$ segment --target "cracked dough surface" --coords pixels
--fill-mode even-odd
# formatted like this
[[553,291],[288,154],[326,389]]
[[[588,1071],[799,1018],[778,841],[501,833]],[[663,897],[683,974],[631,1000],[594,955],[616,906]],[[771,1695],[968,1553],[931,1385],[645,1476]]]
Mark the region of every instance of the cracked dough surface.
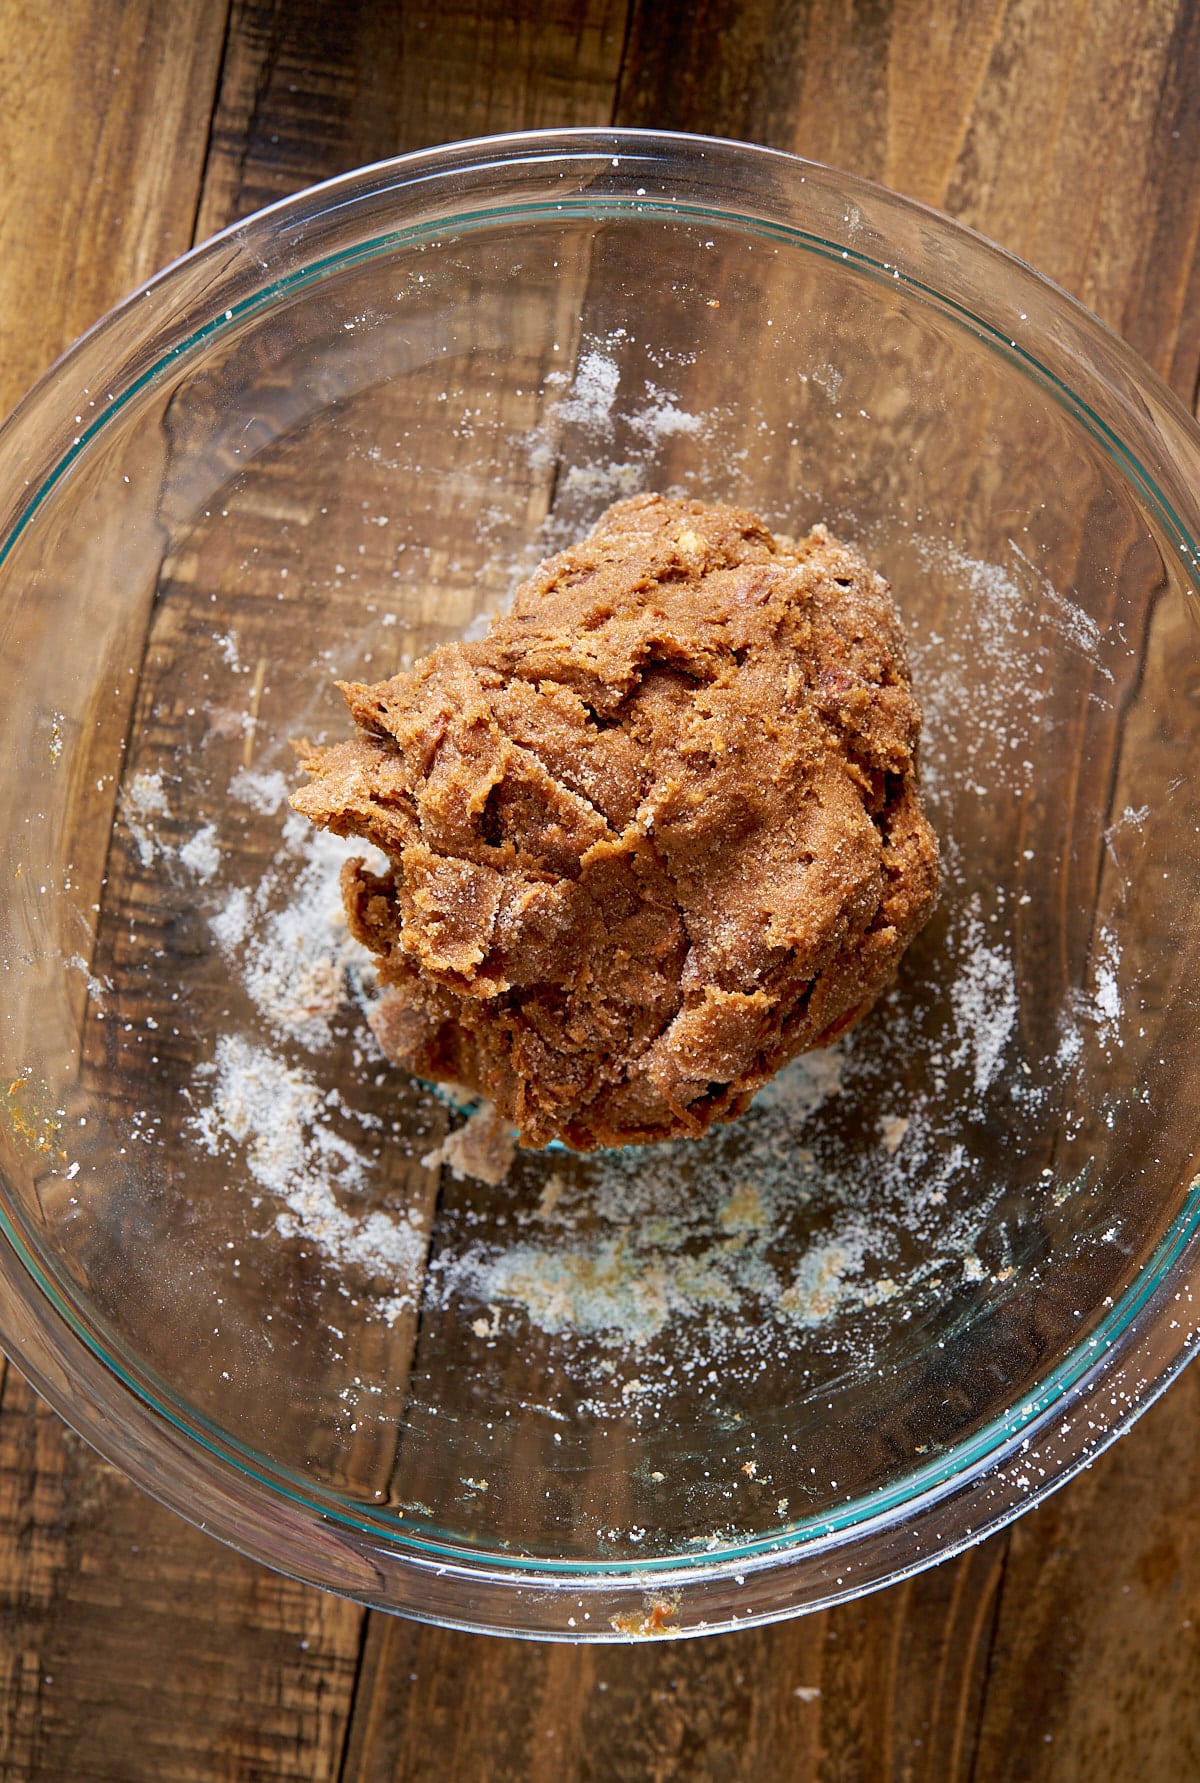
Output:
[[390,861],[383,875],[351,860],[342,877],[351,930],[377,957],[385,991],[372,1023],[388,1056],[421,1076],[477,1089],[536,1147],[558,1137],[579,1150],[695,1134],[743,1112],[754,1092],[797,1052],[829,1043],[869,1010],[934,905],[938,887],[937,843],[921,809],[916,768],[920,713],[911,693],[902,633],[887,583],[822,526],[793,542],[738,508],[643,495],[610,507],[589,537],[539,567],[481,641],[441,645],[407,671],[379,684],[342,684],[357,730],[350,740],[301,752],[310,779],[291,802],[320,827],[373,842]]

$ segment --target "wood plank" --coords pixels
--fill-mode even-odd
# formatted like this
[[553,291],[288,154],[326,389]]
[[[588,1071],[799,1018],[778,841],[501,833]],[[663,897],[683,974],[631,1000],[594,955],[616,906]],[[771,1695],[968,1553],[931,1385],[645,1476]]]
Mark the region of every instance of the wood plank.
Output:
[[0,369],[1,414],[64,347],[126,293],[191,244],[204,152],[224,37],[226,0],[181,0],[167,9],[150,0],[111,5],[105,0],[30,0],[5,9],[3,55],[0,59],[0,169],[4,170],[4,203],[0,210],[0,306],[4,351]]
[[[1195,8],[1179,5],[1055,10],[1000,3],[955,9],[931,5],[850,9],[814,1],[793,11],[713,0],[686,18],[651,3],[636,6],[618,120],[746,136],[838,164],[955,211],[1067,283],[1130,337],[1188,400],[1194,394],[1198,356],[1195,191],[1181,192],[1176,182],[1197,156]],[[990,1718],[978,1758],[981,1776],[1060,1775],[1047,1758],[1031,1765],[1032,1726],[1022,1722],[1025,1687],[1047,1661],[1056,1617],[1070,1652],[1072,1603],[1086,1560],[1043,1611],[1044,1645],[1021,1647],[1024,1613],[1039,1572],[1032,1560],[1019,1585],[1004,1589],[1001,1612],[1017,1657],[1003,1697],[1008,1708]],[[1137,1724],[1144,1733],[1156,1719],[1175,1730],[1164,1738],[1179,1761],[1139,1772],[1129,1753],[1120,1775],[1185,1775],[1196,1718],[1167,1707],[1179,1700],[1176,1668],[1160,1692],[1149,1666],[1138,1673],[1143,1705]],[[1089,1558],[1114,1541],[1132,1509],[1126,1500],[1089,1535],[1100,1498],[1076,1484],[1053,1503]],[[908,1776],[910,1757],[897,1743],[875,1769],[861,1768],[862,1719],[844,1761],[821,1774]],[[1149,1421],[1119,1447],[1147,1473],[1154,1467],[1158,1431]],[[976,1733],[968,1713],[961,1747],[937,1775],[974,1776]],[[908,1671],[902,1701],[916,1692],[925,1649],[905,1631],[897,1662]],[[1069,1712],[1079,1740],[1093,1700],[1082,1663]],[[1120,1646],[1112,1603],[1098,1592],[1090,1602],[1107,1639]],[[990,1643],[977,1644],[972,1685],[977,1714],[985,1690]],[[862,1606],[866,1626],[885,1620],[898,1593],[888,1592]],[[1094,1777],[1107,1769],[1092,1745],[1092,1763],[1060,1774]],[[1155,1651],[1176,1627],[1164,1618],[1154,1631]],[[854,1702],[841,1695],[839,1705],[849,1727],[857,1720]],[[942,1570],[951,1577],[974,1564],[970,1556]],[[719,60],[704,53],[714,40],[727,49]],[[1047,1706],[1055,1701],[1052,1683],[1041,1685]]]
[[760,0],[706,0],[684,12],[651,0],[635,5],[618,123],[712,131],[783,148],[881,181],[904,193],[952,212],[1063,284],[1126,336],[1190,404],[1200,349],[1200,194],[1189,174],[1200,156],[1200,108],[1195,103],[1195,72],[1200,60],[1200,18],[1185,0],[1080,0],[1049,9],[1034,0],[985,0],[960,8],[931,1],[863,7],[819,0],[784,10]]
[[[295,870],[280,854],[281,814],[238,812],[229,787],[249,764],[297,778],[287,739],[297,731],[345,729],[332,675],[386,675],[505,593],[511,561],[548,510],[554,465],[512,448],[535,427],[560,340],[568,358],[585,264],[555,259],[561,274],[514,303],[512,283],[469,238],[458,250],[465,301],[454,356],[443,358],[444,302],[416,288],[398,309],[393,270],[358,269],[350,296],[334,281],[322,295],[321,336],[276,365],[266,345],[231,346],[228,389],[214,369],[212,402],[189,391],[173,404],[166,424],[168,561],[158,590],[122,772],[124,809],[136,809],[141,785],[170,786],[171,814],[150,844],[137,821],[121,824],[109,864],[93,973],[110,987],[106,1019],[87,1023],[87,1080],[136,1156],[128,1126],[154,1135],[155,1167],[130,1187],[126,1208],[105,1207],[87,1263],[93,1293],[137,1355],[173,1382],[182,1356],[189,1403],[293,1466],[376,1501],[381,1457],[403,1407],[412,1310],[359,1330],[376,1297],[419,1288],[412,1279],[388,1281],[380,1267],[322,1268],[315,1222],[280,1248],[271,1198],[257,1196],[243,1157],[202,1160],[188,1129],[218,1032],[246,1038],[260,1062],[263,1027],[206,927],[215,900],[255,895],[266,878]],[[429,1224],[438,1177],[387,1145],[375,1146],[368,1205],[392,1208],[412,1242]],[[278,66],[298,69],[296,58],[356,57],[362,44],[331,34],[326,12],[290,19]],[[401,1111],[393,1081],[348,1088],[351,1117],[385,1132]],[[198,831],[218,840],[221,876],[204,892],[169,866]],[[355,1084],[356,1011],[319,1078],[321,1095]],[[217,728],[254,693],[253,730],[233,739]],[[267,1067],[307,1068],[288,1032]],[[576,35],[584,53],[605,34],[584,7]],[[452,14],[440,20],[451,66],[463,21]],[[489,526],[464,531],[456,517],[484,501]],[[297,1408],[265,1440],[281,1391]],[[113,1223],[126,1228],[118,1269],[107,1256]],[[466,449],[446,416],[471,415]],[[236,100],[245,58],[225,62]],[[371,335],[348,336],[368,312],[379,320]],[[238,456],[246,422],[253,422],[254,453]],[[362,1396],[359,1417],[347,1416],[346,1394]],[[264,1297],[273,1308],[270,1333],[259,1316]],[[187,1252],[170,1238],[186,1226]]]
[[[618,121],[745,135],[840,161],[944,203],[973,127],[972,91],[987,88],[975,133],[1012,157],[1031,128],[1035,152],[1050,164],[1051,191],[1081,177],[1077,144],[1061,148],[1054,133],[1053,89],[1032,76],[1039,42],[1023,43],[1027,22],[1011,8],[969,8],[952,27],[929,7],[888,12],[806,7],[773,32],[780,11],[760,6],[712,5],[685,16],[657,5],[637,8]],[[948,1717],[943,1700],[931,1721],[917,1713],[931,1643],[905,1587],[815,1622],[845,1644],[871,1657],[846,1660],[830,1689],[833,1728],[820,1775],[911,1775],[920,1746],[942,1741],[928,1775],[968,1776],[974,1755],[1005,1537],[986,1550],[993,1570],[988,1607],[963,1647],[950,1632],[964,1602],[980,1600],[968,1584],[982,1557],[973,1554],[935,1575],[947,1597],[936,1598],[939,1636],[964,1662],[956,1678],[958,1714]],[[413,1727],[429,1718],[467,1754],[473,1736],[403,1689],[402,1631],[372,1627],[362,1690],[370,1706],[370,1740],[357,1717],[352,1752],[364,1778],[424,1773]],[[1100,88],[1130,53],[1132,31],[1152,65],[1140,98],[1152,89],[1158,15],[1102,17],[1100,42],[1086,56],[1061,50],[1049,70],[1087,126],[1104,112]],[[546,1690],[544,1662],[513,1653],[511,1675],[486,1661],[483,1700],[494,1699],[507,1731],[502,1704]],[[1017,176],[1008,163],[999,179],[962,175],[962,207],[996,233]],[[1017,127],[1001,115],[1015,41],[1030,97]],[[582,1656],[572,1666],[563,1660],[563,1714],[574,1720],[579,1679],[591,1675],[596,1662]],[[624,1747],[625,1775],[692,1774],[677,1753],[638,1764]],[[863,1679],[877,1680],[884,1652],[896,1667],[896,1694],[881,1711]],[[574,1732],[561,1758],[600,1776],[604,1765]],[[454,1673],[456,1636],[417,1637],[437,1652],[437,1676]],[[500,1774],[532,1764],[530,1747],[505,1741]],[[1096,248],[1094,265],[1107,276],[1106,296],[1130,276]],[[777,1670],[764,1666],[758,1675],[761,1698],[777,1703]],[[718,1745],[703,1744],[705,1774],[721,1774]],[[392,1727],[392,1756],[383,1762],[382,1727]],[[1094,845],[1082,870],[1090,885],[1096,874]],[[1134,105],[1130,130],[1151,126]],[[630,1722],[644,1736],[645,1703]],[[370,1660],[379,1642],[392,1658]],[[1050,267],[1062,276],[1072,269],[1062,261]],[[797,1755],[794,1774],[810,1774]],[[381,1697],[380,1676],[394,1681]]]
[[[1196,1716],[1200,1613],[1200,1552],[1194,1517],[1198,1462],[1194,1431],[1200,1414],[1200,1378],[1192,1367],[1135,1429],[1065,1491],[1013,1528],[980,1744],[977,1782],[1081,1783],[1096,1776],[1170,1778],[1194,1775],[1200,1767],[1200,1722]],[[1172,687],[1177,698],[1131,709],[1113,808],[1129,812],[1151,778],[1171,782],[1172,796],[1115,835],[1098,901],[1170,910],[1166,898],[1174,836],[1195,833],[1200,810],[1192,767],[1197,753],[1196,702],[1191,684],[1195,631],[1194,611],[1176,599],[1159,602],[1145,641],[1146,684]],[[1195,979],[1174,948],[1149,949],[1139,968],[1138,995],[1153,1016],[1190,1001]],[[1130,1146],[1131,1158],[1194,1144],[1195,1089],[1182,1073],[1172,1082],[1172,1096],[1143,1127],[1142,1147]]]
[[1090,1783],[1105,1776],[1117,1783],[1156,1782],[1200,1776],[1200,1536],[1195,1511],[1200,1488],[1200,1452],[1194,1436],[1200,1420],[1200,1372],[1193,1366],[1134,1429],[1065,1490],[1014,1526],[974,1783]]
[[280,1578],[226,1551],[145,1497],[72,1435],[11,1369],[0,1410],[0,1553],[4,1565],[0,1617],[0,1776],[98,1783],[242,1783],[249,1777],[297,1780],[335,1777],[356,1664],[359,1609]]
[[566,1777],[593,1783],[644,1783],[672,1777],[734,1783],[750,1776],[764,1783],[871,1783],[892,1777],[910,1783],[944,1783],[967,1776],[981,1680],[998,1591],[1004,1544],[992,1541],[963,1560],[883,1594],[823,1615],[713,1639],[579,1650],[476,1638],[373,1617],[364,1653],[360,1701],[349,1743],[342,1783],[424,1783],[440,1777],[487,1777],[497,1783],[555,1783]]
[[[89,1605],[64,1585],[72,1569],[56,1534],[51,1543],[58,1571],[48,1596],[53,1628],[34,1627],[19,1607],[14,1613],[14,1651],[32,1679],[44,1651],[77,1645],[103,1654],[91,1679],[58,1665],[64,1699],[75,1704],[61,1731],[51,1727],[42,1690],[24,1696],[13,1735],[14,1774],[103,1776],[252,1774],[334,1776],[363,1612],[271,1578],[156,1511],[120,1483],[121,1514],[95,1495],[88,1566],[103,1575],[122,1567],[130,1515],[147,1521],[158,1537],[128,1600],[136,1611],[114,1647],[116,1604]],[[400,17],[390,9],[309,7],[240,10],[233,20],[225,61],[219,128],[207,169],[201,233],[280,192],[410,144],[405,125],[431,65],[447,78],[424,127],[435,137],[531,122],[604,121],[611,109],[623,14],[597,6],[561,10],[544,34],[532,9],[513,36],[508,8],[494,7],[489,31],[475,12]],[[187,654],[203,631],[208,588],[236,596],[235,630],[247,662],[274,663],[280,646],[274,596],[300,523],[294,468],[280,480],[280,505],[254,519],[270,549],[250,582],[223,558],[218,527],[194,538],[164,586],[149,667],[185,679]],[[194,1691],[183,1673],[169,1672],[159,1693],[140,1691],[157,1646],[167,1638],[159,1579],[168,1581],[185,1624],[216,1600],[227,1607],[197,1648],[224,1653],[224,1671]],[[320,1719],[314,1719],[302,1679],[308,1660],[275,1662],[296,1627],[324,1629],[314,1669],[326,1668]],[[89,1708],[107,1690],[106,1733],[89,1754],[82,1749]],[[186,702],[171,697],[153,721],[178,739],[187,732]],[[112,865],[148,922],[148,938],[166,933],[135,889],[119,849]],[[278,663],[262,682],[261,737],[270,737]],[[109,963],[126,979],[136,975],[137,960],[113,935]],[[360,96],[377,92],[382,102],[330,107],[328,91],[348,85]],[[406,82],[399,93],[378,78],[381,66],[395,73],[407,56]],[[107,1472],[84,1452],[81,1470],[98,1480]],[[135,729],[152,720],[146,683]],[[217,1725],[210,1735],[206,1691],[215,1697]],[[308,128],[313,109],[328,121],[321,132]],[[532,367],[524,386],[536,391],[541,375]],[[172,437],[171,451],[186,455],[187,441]],[[159,1049],[162,1060],[177,1052],[182,1040]],[[297,1770],[279,1768],[281,1746]],[[400,43],[400,29],[428,34]],[[240,1721],[240,1731],[222,1732],[225,1719]]]
[[[1048,268],[1074,276],[1188,397],[1194,390],[1200,326],[1196,281],[1196,7],[1069,8],[1068,51],[1043,43],[1036,8],[985,2],[964,8],[704,3],[686,12],[647,0],[635,13],[634,56],[622,88],[622,120],[744,135],[838,160],[938,203],[954,188],[967,216],[996,235],[1015,217],[1015,245],[1047,243]],[[745,1749],[781,1778],[957,1778],[969,1775],[995,1587],[973,1570],[1008,1541],[846,1611],[713,1643],[596,1653],[482,1641],[373,1617],[346,1776],[456,1775],[451,1755],[471,1761],[464,1776],[736,1776]],[[84,1459],[67,1496],[91,1522],[89,1567],[125,1586],[77,1618],[64,1556],[83,1550],[59,1546],[55,1493],[29,1483],[55,1474],[22,1455],[2,1552],[35,1551],[36,1590],[4,1586],[3,1660],[15,1688],[4,1763],[13,1777],[172,1775],[139,1766],[142,1748],[163,1759],[176,1718],[192,1751],[203,1708],[176,1667],[156,1693],[144,1685],[177,1635],[156,1580],[161,1567],[184,1596],[229,1594],[223,1651],[204,1618],[186,1620],[222,1717],[243,1716],[204,1776],[336,1775],[335,1719],[347,1713],[344,1665],[357,1623],[325,1625],[316,1666],[283,1646],[328,1599],[280,1610],[269,1581],[128,1491],[128,1513],[107,1511]],[[1191,1377],[1111,1456],[1016,1531],[978,1777],[1186,1776],[1195,1773],[1194,1552],[1188,1533],[1193,1464],[1181,1451],[1197,1414]],[[202,232],[286,189],[397,148],[519,121],[574,121],[570,26],[541,61],[533,12],[451,16],[441,36],[434,13],[345,6],[326,30],[310,0],[292,8],[244,8],[228,49],[219,139],[210,163]],[[303,1701],[325,1665],[337,1679],[327,1728],[305,1721],[302,1754],[286,1772],[288,1727],[274,1720],[275,1746],[252,1744],[256,1719],[277,1694]],[[44,278],[32,284],[30,373],[80,324],[53,333],[39,307]],[[57,242],[42,261],[62,302],[80,301],[82,322],[107,305],[56,271]],[[490,77],[498,45],[527,86],[507,114]],[[108,1655],[144,1600],[157,1606],[146,1645]],[[91,60],[56,8],[57,54],[90,72]],[[88,31],[153,9],[77,7]],[[147,126],[122,77],[111,104],[133,131]],[[608,42],[584,122],[604,122]],[[78,90],[49,83],[63,140]],[[1046,1714],[1066,1769],[1033,1752]],[[128,216],[121,177],[104,182],[106,212]],[[0,1451],[14,1414],[34,1425],[18,1389],[0,1418]],[[1109,1518],[1101,1508],[1116,1463],[1130,1471]],[[103,1771],[85,1749],[91,1714],[103,1731]],[[156,1551],[144,1578],[125,1558],[133,1541]],[[1125,1674],[1135,1646],[1147,1656],[1134,1702]],[[1130,1642],[1113,1607],[1140,1608]],[[23,146],[20,107],[0,113]],[[79,1655],[85,1643],[100,1656],[85,1681]],[[1118,153],[1110,142],[1112,106],[1122,107]],[[1151,1505],[1154,1539],[1134,1544]],[[50,1622],[32,1601],[50,1595]],[[160,1519],[161,1537],[136,1527]]]
[[[205,140],[221,55],[227,5],[209,0],[187,0],[169,17],[149,0],[114,9],[99,0],[68,0],[61,6],[37,2],[8,10],[0,69],[0,165],[5,181],[5,201],[0,213],[0,415],[72,340],[139,282],[188,247],[198,199]],[[8,658],[26,664],[28,688],[43,696],[34,725],[50,735],[53,677],[79,653],[85,677],[108,651],[120,658],[121,697],[99,698],[75,725],[64,718],[73,809],[79,813],[80,862],[101,860],[112,808],[98,792],[96,759],[120,748],[135,684],[123,674],[129,651],[137,649],[145,614],[127,614],[103,636],[82,637],[68,617],[77,573],[73,568],[61,580],[49,579],[19,615],[6,614],[4,648]],[[91,567],[120,553],[110,515],[92,515],[93,536],[79,543]],[[0,822],[14,835],[26,786],[10,774],[0,790]],[[37,586],[38,549],[35,537],[30,554],[17,560],[29,586]],[[98,895],[83,869],[76,892],[86,910]],[[74,947],[83,946],[83,928],[75,932]]]
[[[0,1767],[5,1777],[209,1780],[263,1774],[300,1777],[335,1775],[356,1657],[361,1611],[282,1581],[228,1553],[154,1505],[71,1436],[9,1369],[0,1410],[0,1661],[7,1681]],[[9,182],[0,226],[5,402],[78,332],[133,285],[188,245],[197,204],[205,135],[221,52],[226,7],[200,1],[166,10],[151,4],[24,6],[6,17],[0,155]]]
[[625,28],[626,0],[449,0],[442,5],[370,4],[368,0],[341,0],[334,29],[323,0],[235,0],[199,226],[200,236],[306,185],[370,162],[442,142],[517,129],[607,124],[611,117]]

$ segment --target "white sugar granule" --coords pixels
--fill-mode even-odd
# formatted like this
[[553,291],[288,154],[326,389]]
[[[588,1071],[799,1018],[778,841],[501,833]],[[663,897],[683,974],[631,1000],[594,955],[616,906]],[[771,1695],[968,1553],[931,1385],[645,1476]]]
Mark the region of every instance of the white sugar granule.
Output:
[[784,1111],[795,1121],[800,1122],[840,1091],[843,1057],[837,1045],[800,1055],[785,1066],[756,1093],[756,1106]]
[[558,413],[563,420],[576,423],[588,429],[599,429],[609,421],[620,379],[619,366],[601,351],[593,350],[582,354],[569,394],[558,406]]
[[168,856],[171,850],[158,834],[152,820],[157,817],[169,817],[170,813],[161,773],[138,771],[122,790],[119,803],[120,814],[134,839],[142,866],[149,868],[159,855]]
[[219,869],[221,860],[220,850],[216,840],[216,826],[210,823],[197,830],[193,836],[178,848],[178,859],[187,870],[202,883],[206,883],[214,877]]
[[890,1157],[894,1155],[902,1143],[910,1125],[910,1116],[887,1115],[880,1118],[879,1127],[884,1148]]
[[695,436],[704,432],[706,423],[703,417],[693,412],[682,409],[669,395],[651,388],[651,399],[643,408],[630,417],[630,425],[638,433],[653,443],[679,435]]
[[262,815],[273,815],[285,804],[291,788],[280,770],[265,771],[245,769],[235,774],[230,781],[228,790],[230,797]]

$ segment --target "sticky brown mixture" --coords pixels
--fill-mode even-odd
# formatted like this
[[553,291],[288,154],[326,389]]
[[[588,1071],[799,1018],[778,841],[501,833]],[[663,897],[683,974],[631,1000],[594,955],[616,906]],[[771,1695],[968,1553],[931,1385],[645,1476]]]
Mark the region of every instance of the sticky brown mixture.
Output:
[[375,843],[391,864],[381,876],[351,860],[342,884],[352,931],[378,956],[386,991],[372,1023],[389,1057],[423,1077],[465,1085],[487,1096],[533,1146],[558,1137],[580,1150],[693,1135],[744,1110],[754,1092],[797,1052],[829,1043],[868,1011],[932,909],[938,888],[937,843],[921,809],[916,771],[920,715],[910,689],[902,632],[886,582],[821,526],[794,543],[742,509],[643,495],[611,507],[588,538],[539,567],[482,641],[443,645],[389,682],[341,687],[358,728],[352,740],[302,752],[311,781],[291,801],[318,826]]

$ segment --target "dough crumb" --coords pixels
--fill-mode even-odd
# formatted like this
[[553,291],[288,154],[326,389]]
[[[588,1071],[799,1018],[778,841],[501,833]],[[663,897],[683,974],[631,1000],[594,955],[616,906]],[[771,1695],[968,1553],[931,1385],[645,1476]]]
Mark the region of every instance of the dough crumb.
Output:
[[904,1116],[887,1116],[880,1119],[879,1125],[884,1148],[889,1156],[894,1156],[907,1133],[910,1123],[909,1118]]
[[[387,996],[371,1025],[389,1058],[425,1078],[467,1085],[531,1146],[559,1139],[580,1150],[696,1135],[743,1112],[757,1089],[798,1053],[828,1045],[869,1011],[937,900],[939,855],[918,791],[919,710],[912,696],[900,623],[887,583],[822,525],[793,542],[741,509],[645,495],[615,503],[589,537],[539,567],[482,639],[440,646],[408,670],[381,684],[341,684],[358,733],[346,743],[300,750],[310,781],[291,802],[316,825],[371,842],[389,858],[386,873],[350,860],[341,881],[351,932],[376,955]],[[469,1123],[434,1153],[461,1158]]]
[[471,1114],[463,1126],[451,1132],[438,1147],[422,1157],[421,1162],[425,1168],[437,1168],[445,1164],[459,1178],[470,1178],[495,1186],[506,1180],[513,1161],[516,1135],[511,1127],[490,1104],[484,1103]]

